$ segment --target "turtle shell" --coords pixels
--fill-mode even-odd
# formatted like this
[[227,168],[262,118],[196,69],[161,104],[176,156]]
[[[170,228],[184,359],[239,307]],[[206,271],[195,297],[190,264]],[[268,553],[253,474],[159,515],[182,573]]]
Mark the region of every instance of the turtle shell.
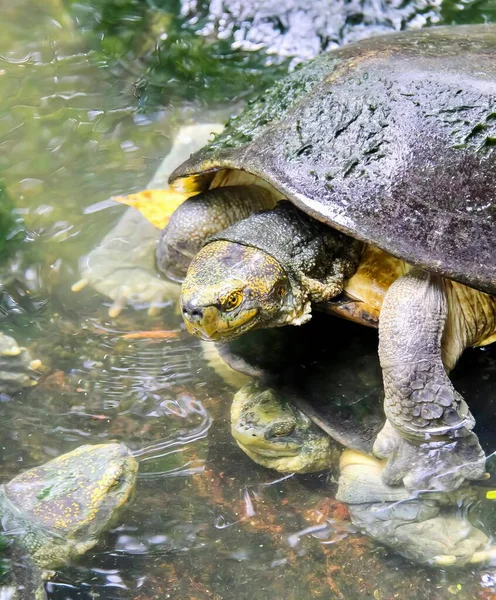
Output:
[[206,189],[219,169],[238,169],[261,178],[307,213],[352,236],[364,240],[410,263],[496,295],[496,25],[477,25],[410,31],[368,39],[317,57],[268,90],[228,124],[224,132],[173,172],[169,181],[177,187],[194,182],[198,189]]

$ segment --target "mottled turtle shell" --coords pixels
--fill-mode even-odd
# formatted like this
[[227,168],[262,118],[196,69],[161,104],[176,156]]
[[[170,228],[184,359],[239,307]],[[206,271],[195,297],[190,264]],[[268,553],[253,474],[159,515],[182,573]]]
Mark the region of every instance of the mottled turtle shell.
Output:
[[176,187],[206,189],[217,171],[224,169],[242,170],[260,177],[307,213],[354,237],[359,238],[410,263],[496,295],[496,25],[478,25],[410,31],[368,39],[317,57],[271,88],[228,124],[224,132],[173,172],[170,181]]

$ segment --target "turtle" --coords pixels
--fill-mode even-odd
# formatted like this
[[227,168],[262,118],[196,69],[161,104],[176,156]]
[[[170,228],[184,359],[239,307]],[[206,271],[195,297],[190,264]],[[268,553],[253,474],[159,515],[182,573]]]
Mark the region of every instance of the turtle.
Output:
[[[158,267],[178,280],[188,273],[182,287],[182,309],[186,327],[194,334],[221,342],[253,328],[305,323],[315,307],[372,327],[380,325],[379,353],[384,373],[386,424],[376,440],[374,452],[389,461],[382,475],[387,483],[405,484],[411,490],[431,486],[454,490],[465,479],[485,478],[485,458],[473,430],[471,411],[446,376],[466,346],[489,344],[496,339],[494,215],[495,151],[495,25],[479,25],[425,29],[370,38],[320,56],[281,81],[229,122],[225,130],[171,173],[170,186],[190,197],[177,210],[162,233],[157,249]],[[153,273],[153,251],[159,236],[158,230],[130,211],[83,263],[82,279],[72,287],[77,291],[89,283],[114,299],[110,314],[116,316],[128,299],[151,302],[151,310],[171,289]],[[175,159],[196,144],[190,138],[186,144],[175,143],[153,183],[160,182]],[[244,197],[250,216],[224,229]],[[277,207],[260,213],[260,199],[253,203],[255,185],[266,203],[269,191]],[[224,197],[216,201],[215,189]]]
[[[222,357],[214,351],[212,344],[203,344],[207,359],[212,367],[237,390],[231,406],[231,430],[238,447],[259,465],[285,473],[308,473],[326,470],[329,475],[327,481],[338,481],[336,498],[347,504],[352,522],[362,531],[415,563],[444,567],[490,562],[496,557],[496,550],[489,538],[491,503],[485,498],[494,483],[474,484],[465,483],[455,491],[411,493],[403,486],[387,486],[380,477],[385,463],[372,455],[373,442],[385,419],[377,399],[382,393],[381,371],[376,352],[377,334],[342,320],[335,324],[325,317],[317,315],[310,323],[299,328],[269,329],[250,332],[225,346]],[[482,418],[484,426],[479,428],[481,441],[487,451],[495,450],[491,427],[494,423],[494,413],[486,401],[486,393],[496,384],[495,347],[492,352],[474,351],[468,359],[470,367],[477,365],[484,379],[475,387],[470,368],[456,370],[455,377],[460,386],[470,390],[475,412]],[[338,333],[344,341],[340,347],[327,347],[326,337]],[[476,506],[486,515],[481,518],[487,532],[480,530],[480,523],[469,510]],[[232,383],[239,371],[250,376]],[[288,349],[279,361],[281,347]]]
[[[375,455],[388,461],[382,474],[385,484],[405,485],[410,491],[427,489],[454,490],[465,481],[486,478],[484,453],[473,430],[474,420],[467,405],[448,377],[465,347],[486,345],[496,340],[496,247],[494,240],[496,217],[496,25],[478,25],[434,28],[386,35],[364,40],[317,57],[275,85],[228,123],[224,131],[173,171],[168,181],[174,190],[197,194],[180,205],[161,235],[157,252],[159,266],[166,274],[179,255],[184,259],[174,271],[176,279],[185,273],[181,294],[181,308],[186,328],[194,335],[220,344],[256,328],[301,325],[310,319],[314,307],[379,329],[379,355],[383,374],[385,422],[374,444]],[[219,210],[231,218],[243,198],[252,214],[226,227]],[[260,211],[260,198],[254,203],[256,186],[265,199],[270,192],[276,207]]]
[[17,559],[27,553],[31,564],[27,570],[25,558],[21,564],[28,573],[17,577],[23,581],[31,580],[29,586],[36,590],[29,597],[44,598],[42,579],[50,576],[55,569],[76,559],[95,546],[101,534],[117,519],[120,510],[131,498],[136,485],[138,464],[130,450],[122,442],[92,445],[83,445],[42,465],[23,472],[0,486],[0,511],[3,534],[7,539],[12,539],[12,556]]

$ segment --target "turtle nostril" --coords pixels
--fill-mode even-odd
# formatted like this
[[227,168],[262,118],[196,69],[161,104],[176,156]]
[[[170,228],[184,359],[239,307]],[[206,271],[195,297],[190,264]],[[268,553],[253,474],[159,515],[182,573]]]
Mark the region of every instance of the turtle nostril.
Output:
[[187,304],[183,304],[182,311],[183,315],[186,317],[196,319],[201,319],[203,316],[203,312],[204,312],[202,308],[197,306],[192,306]]

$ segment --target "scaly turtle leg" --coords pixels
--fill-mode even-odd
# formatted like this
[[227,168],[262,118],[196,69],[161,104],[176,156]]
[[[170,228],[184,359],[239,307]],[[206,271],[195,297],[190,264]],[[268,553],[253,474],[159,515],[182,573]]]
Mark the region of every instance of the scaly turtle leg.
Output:
[[469,564],[493,564],[496,559],[496,548],[492,546],[487,535],[473,525],[463,515],[480,496],[477,487],[463,487],[451,493],[434,493],[422,494],[412,497],[404,487],[391,487],[385,484],[382,477],[384,462],[354,451],[343,452],[340,463],[341,470],[337,499],[347,504],[354,524],[370,536],[393,549],[404,557],[417,563],[443,567],[453,566],[458,567]]
[[378,436],[373,450],[376,456],[389,459],[383,474],[384,482],[391,485],[403,483],[409,490],[436,489],[444,491],[454,490],[466,480],[483,479],[485,474],[485,456],[472,429],[474,420],[462,396],[455,390],[448,377],[442,354],[457,358],[467,344],[461,328],[456,331],[461,335],[453,335],[451,340],[442,339],[450,320],[457,319],[457,306],[448,303],[445,280],[438,276],[414,269],[393,283],[387,293],[381,310],[379,329],[379,354],[384,380],[386,424]]

